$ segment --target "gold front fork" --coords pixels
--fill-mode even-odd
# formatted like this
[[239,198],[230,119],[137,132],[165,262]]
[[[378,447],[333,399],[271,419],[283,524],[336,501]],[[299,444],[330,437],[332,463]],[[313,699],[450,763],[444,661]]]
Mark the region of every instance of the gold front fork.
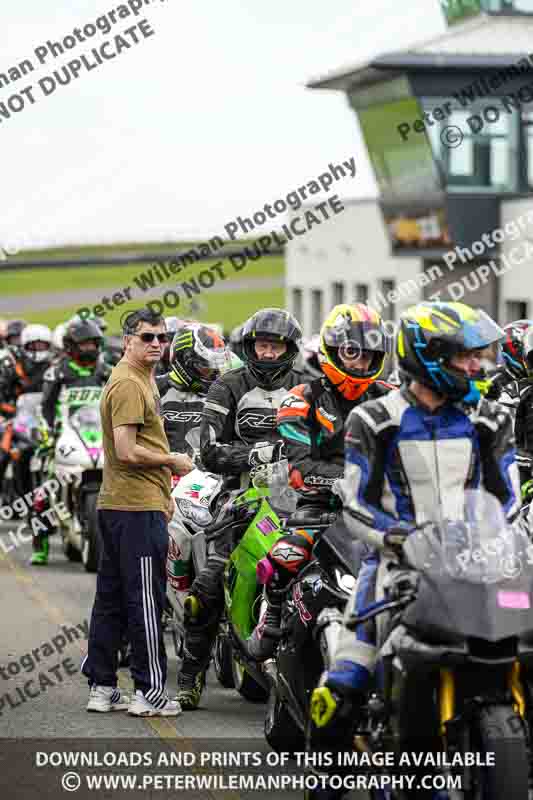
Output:
[[516,705],[517,710],[521,717],[525,718],[525,711],[526,707],[524,693],[520,676],[521,666],[519,662],[515,660],[509,672],[509,687]]
[[446,729],[446,723],[454,717],[455,713],[455,687],[453,671],[449,669],[440,669],[440,729],[441,735],[445,735]]

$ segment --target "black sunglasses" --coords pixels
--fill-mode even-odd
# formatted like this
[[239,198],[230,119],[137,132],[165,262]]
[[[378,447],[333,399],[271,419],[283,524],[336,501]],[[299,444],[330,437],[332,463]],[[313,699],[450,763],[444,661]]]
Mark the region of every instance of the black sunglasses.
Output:
[[148,332],[145,332],[141,334],[131,334],[139,338],[145,343],[152,343],[156,337],[160,344],[164,344],[168,342],[168,333],[161,333],[157,334]]

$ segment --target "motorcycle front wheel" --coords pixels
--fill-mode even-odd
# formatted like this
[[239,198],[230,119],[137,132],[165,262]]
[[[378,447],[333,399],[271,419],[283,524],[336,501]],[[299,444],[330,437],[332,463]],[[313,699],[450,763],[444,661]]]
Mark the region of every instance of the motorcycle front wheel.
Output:
[[248,672],[238,659],[232,654],[232,667],[234,683],[235,688],[240,695],[250,702],[265,702],[268,697],[268,693]]
[[508,705],[493,705],[481,709],[474,730],[472,730],[473,750],[485,755],[494,753],[494,766],[478,767],[477,781],[478,785],[476,794],[471,795],[477,800],[499,800],[506,797],[516,800],[528,800],[529,786],[529,756],[524,720]]
[[298,726],[279,697],[275,688],[273,687],[270,693],[265,717],[264,728],[264,732],[266,740],[270,747],[277,752],[286,752],[291,754],[297,752],[303,752],[305,749],[305,737],[304,733]]

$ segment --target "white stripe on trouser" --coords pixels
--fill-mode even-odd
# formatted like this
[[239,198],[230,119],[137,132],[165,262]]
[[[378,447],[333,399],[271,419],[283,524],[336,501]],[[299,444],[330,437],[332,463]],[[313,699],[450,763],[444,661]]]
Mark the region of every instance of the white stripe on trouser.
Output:
[[142,557],[141,562],[142,591],[144,623],[147,645],[150,680],[151,687],[145,694],[146,699],[156,707],[161,707],[166,701],[163,697],[163,689],[162,672],[159,657],[159,643],[157,622],[152,582],[152,557]]
[[83,668],[88,659],[88,652],[83,658],[80,665],[80,671],[83,675]]

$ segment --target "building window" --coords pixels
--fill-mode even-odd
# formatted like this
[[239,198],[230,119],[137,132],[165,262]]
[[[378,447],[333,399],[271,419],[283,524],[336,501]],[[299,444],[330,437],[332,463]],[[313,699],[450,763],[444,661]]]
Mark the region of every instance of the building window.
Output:
[[369,288],[368,284],[356,283],[353,290],[353,302],[367,304],[369,295]]
[[292,312],[300,324],[302,323],[303,311],[303,296],[302,289],[298,288],[292,288]]
[[482,4],[487,11],[495,13],[524,14],[528,15],[533,13],[533,0],[484,0]]
[[332,285],[332,305],[338,305],[344,303],[345,288],[343,282],[334,282]]
[[[421,104],[424,112],[428,113],[433,124],[426,128],[434,155],[439,165],[449,191],[454,192],[477,190],[504,192],[517,191],[519,178],[516,167],[516,154],[518,150],[519,126],[518,115],[510,112],[496,96],[489,104],[470,100],[468,111],[462,110],[457,101],[449,114],[450,98],[446,114],[445,105],[446,99],[422,98]],[[511,100],[506,103],[512,109]]]
[[511,300],[506,302],[505,307],[506,324],[521,319],[528,319],[528,303],[524,301]]
[[396,314],[395,303],[388,297],[389,293],[394,292],[396,287],[396,281],[391,279],[381,280],[380,285],[381,293],[385,304],[383,318],[394,321],[396,318]]
[[319,289],[312,289],[312,334],[319,333],[323,322],[323,291]]

